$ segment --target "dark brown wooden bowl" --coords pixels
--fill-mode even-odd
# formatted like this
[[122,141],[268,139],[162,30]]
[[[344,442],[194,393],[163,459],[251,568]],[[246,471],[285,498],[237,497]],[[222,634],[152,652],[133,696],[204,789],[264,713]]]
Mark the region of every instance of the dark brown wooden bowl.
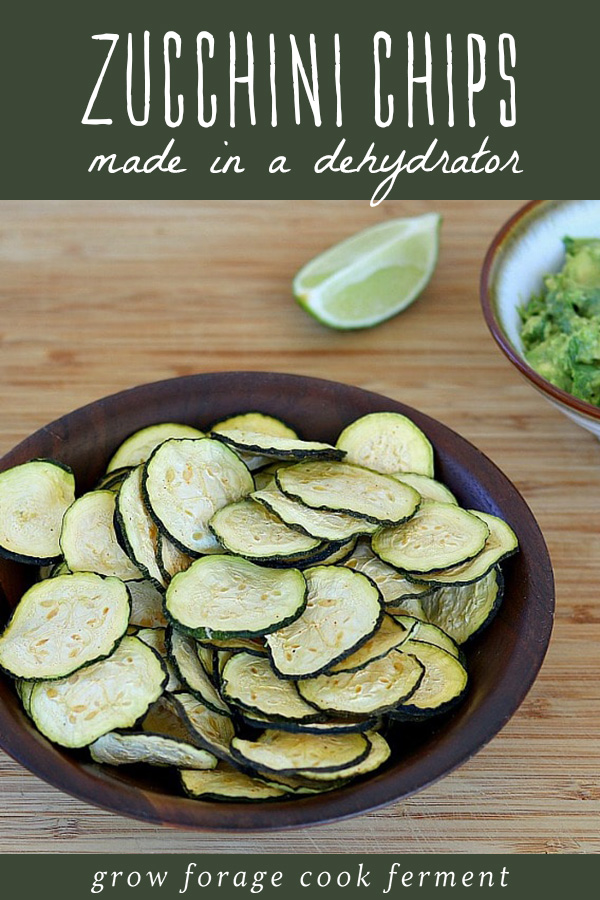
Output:
[[[54,457],[70,465],[75,470],[79,494],[94,485],[118,444],[137,428],[163,421],[179,421],[202,427],[231,414],[256,409],[281,417],[310,439],[333,441],[346,424],[368,412],[396,411],[409,415],[427,434],[435,446],[437,475],[454,491],[462,504],[502,516],[517,531],[521,552],[503,565],[507,589],[502,607],[490,626],[466,648],[471,687],[462,703],[446,716],[418,725],[396,727],[390,735],[393,752],[390,762],[374,776],[332,793],[292,801],[263,804],[215,804],[182,797],[176,776],[167,770],[138,767],[104,768],[91,762],[86,751],[69,752],[53,745],[37,732],[23,712],[10,679],[0,679],[0,745],[29,770],[56,787],[97,806],[134,818],[190,829],[225,831],[275,830],[329,822],[377,808],[424,788],[471,757],[502,728],[523,701],[542,663],[551,634],[554,604],[552,569],[545,542],[532,513],[514,486],[485,455],[442,424],[400,403],[351,386],[299,376],[250,372],[195,375],[146,385],[105,398],[73,412],[30,436],[0,461],[0,471],[34,457]],[[1,623],[35,575],[29,567],[0,559],[0,582],[5,596],[0,611]]]

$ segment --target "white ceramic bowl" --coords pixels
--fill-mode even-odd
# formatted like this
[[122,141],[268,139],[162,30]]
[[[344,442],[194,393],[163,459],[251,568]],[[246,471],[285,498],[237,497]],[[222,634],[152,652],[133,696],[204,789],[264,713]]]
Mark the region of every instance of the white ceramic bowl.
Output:
[[600,438],[600,408],[576,398],[553,385],[530,367],[525,358],[520,335],[520,323],[518,309],[542,288],[544,275],[561,270],[564,259],[563,237],[600,237],[600,200],[566,200],[562,201],[534,201],[521,209],[503,226],[494,239],[486,255],[481,276],[481,299],[484,315],[493,337],[508,358],[528,381],[552,404],[571,419]]

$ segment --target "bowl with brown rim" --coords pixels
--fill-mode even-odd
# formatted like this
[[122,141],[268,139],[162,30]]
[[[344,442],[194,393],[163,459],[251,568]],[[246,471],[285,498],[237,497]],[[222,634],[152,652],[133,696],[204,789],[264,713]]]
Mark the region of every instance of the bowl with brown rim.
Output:
[[600,407],[584,401],[557,387],[533,369],[526,359],[520,335],[520,321],[519,310],[531,297],[542,289],[544,277],[548,274],[560,271],[564,262],[563,238],[600,238],[600,200],[546,200],[532,202],[524,206],[502,226],[489,247],[482,268],[480,288],[482,307],[485,319],[493,337],[504,354],[526,380],[550,403],[577,424],[600,437]]
[[[304,437],[331,442],[348,423],[369,412],[394,411],[410,416],[426,433],[435,447],[436,474],[455,492],[461,504],[502,516],[516,530],[521,551],[504,564],[505,599],[492,624],[465,647],[471,685],[462,703],[443,717],[391,731],[392,759],[374,775],[330,793],[269,804],[210,803],[183,797],[176,775],[165,769],[136,766],[102,767],[92,762],[86,751],[68,751],[50,743],[34,727],[22,709],[10,678],[0,675],[0,746],[21,764],[52,785],[80,799],[116,813],[151,822],[197,830],[233,832],[277,830],[326,823],[369,811],[410,795],[452,771],[492,739],[519,707],[541,666],[551,634],[554,605],[553,576],[546,545],[534,517],[515,487],[485,455],[441,423],[399,402],[355,387],[312,378],[270,373],[233,372],[195,375],[137,387],[94,402],[61,418],[27,438],[0,461],[0,471],[34,457],[52,457],[70,465],[75,472],[78,494],[94,486],[115,449],[131,432],[160,421],[178,421],[201,427],[238,412],[258,409],[287,421]],[[0,563],[0,626],[35,576],[29,567],[2,559]]]

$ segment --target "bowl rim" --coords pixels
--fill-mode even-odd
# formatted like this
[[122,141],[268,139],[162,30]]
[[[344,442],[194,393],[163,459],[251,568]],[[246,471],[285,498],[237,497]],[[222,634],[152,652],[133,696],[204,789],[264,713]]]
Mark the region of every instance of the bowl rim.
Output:
[[480,278],[480,299],[484,317],[488,327],[495,341],[508,359],[534,387],[560,405],[565,405],[575,413],[600,422],[600,407],[579,399],[554,385],[533,369],[515,348],[505,333],[497,314],[495,301],[493,297],[492,281],[504,253],[510,241],[519,239],[524,231],[532,221],[542,217],[546,212],[567,201],[532,200],[521,207],[503,224],[494,237],[485,255]]
[[[465,725],[446,734],[443,754],[437,747],[405,765],[401,771],[385,770],[346,788],[304,799],[283,800],[265,804],[220,804],[216,813],[215,805],[162,792],[158,801],[155,790],[119,780],[112,772],[106,774],[98,767],[80,759],[65,761],[62,750],[40,735],[24,714],[18,728],[3,730],[0,746],[18,762],[46,782],[80,800],[114,813],[147,822],[201,832],[242,833],[281,831],[326,824],[375,810],[412,795],[449,774],[468,760],[497,735],[518,709],[535,681],[549,646],[554,617],[554,582],[551,561],[543,535],[531,510],[520,493],[504,473],[479,449],[443,423],[399,401],[355,386],[308,376],[250,371],[206,373],[179,377],[141,385],[101,398],[71,412],[28,436],[0,460],[0,470],[24,453],[40,433],[48,433],[61,440],[65,420],[91,413],[96,407],[180,388],[197,391],[203,381],[206,388],[217,385],[221,380],[255,384],[258,377],[306,390],[311,385],[334,396],[340,388],[357,394],[365,403],[386,404],[415,418],[419,425],[441,431],[441,442],[452,440],[452,461],[462,460],[461,453],[474,453],[475,468],[482,466],[500,481],[498,495],[510,489],[524,527],[530,528],[529,556],[541,566],[540,584],[544,586],[544,604],[535,623],[535,638],[517,686],[507,692],[505,682],[514,665],[512,655],[503,675],[490,689],[486,701]],[[5,714],[11,725],[10,713],[0,698],[0,724]],[[78,766],[75,779],[71,767],[73,761]],[[282,812],[281,818],[274,815],[274,805]],[[44,753],[35,752],[41,742],[44,746]]]

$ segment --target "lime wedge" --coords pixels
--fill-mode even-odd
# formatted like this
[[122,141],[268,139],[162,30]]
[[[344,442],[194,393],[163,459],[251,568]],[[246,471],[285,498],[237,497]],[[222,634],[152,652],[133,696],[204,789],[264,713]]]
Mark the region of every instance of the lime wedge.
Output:
[[438,214],[430,213],[418,217],[392,220],[371,227],[334,246],[312,260],[298,272],[293,283],[294,295],[299,304],[325,326],[345,330],[372,327],[396,315],[410,305],[419,295],[430,280],[437,260],[441,219]]

